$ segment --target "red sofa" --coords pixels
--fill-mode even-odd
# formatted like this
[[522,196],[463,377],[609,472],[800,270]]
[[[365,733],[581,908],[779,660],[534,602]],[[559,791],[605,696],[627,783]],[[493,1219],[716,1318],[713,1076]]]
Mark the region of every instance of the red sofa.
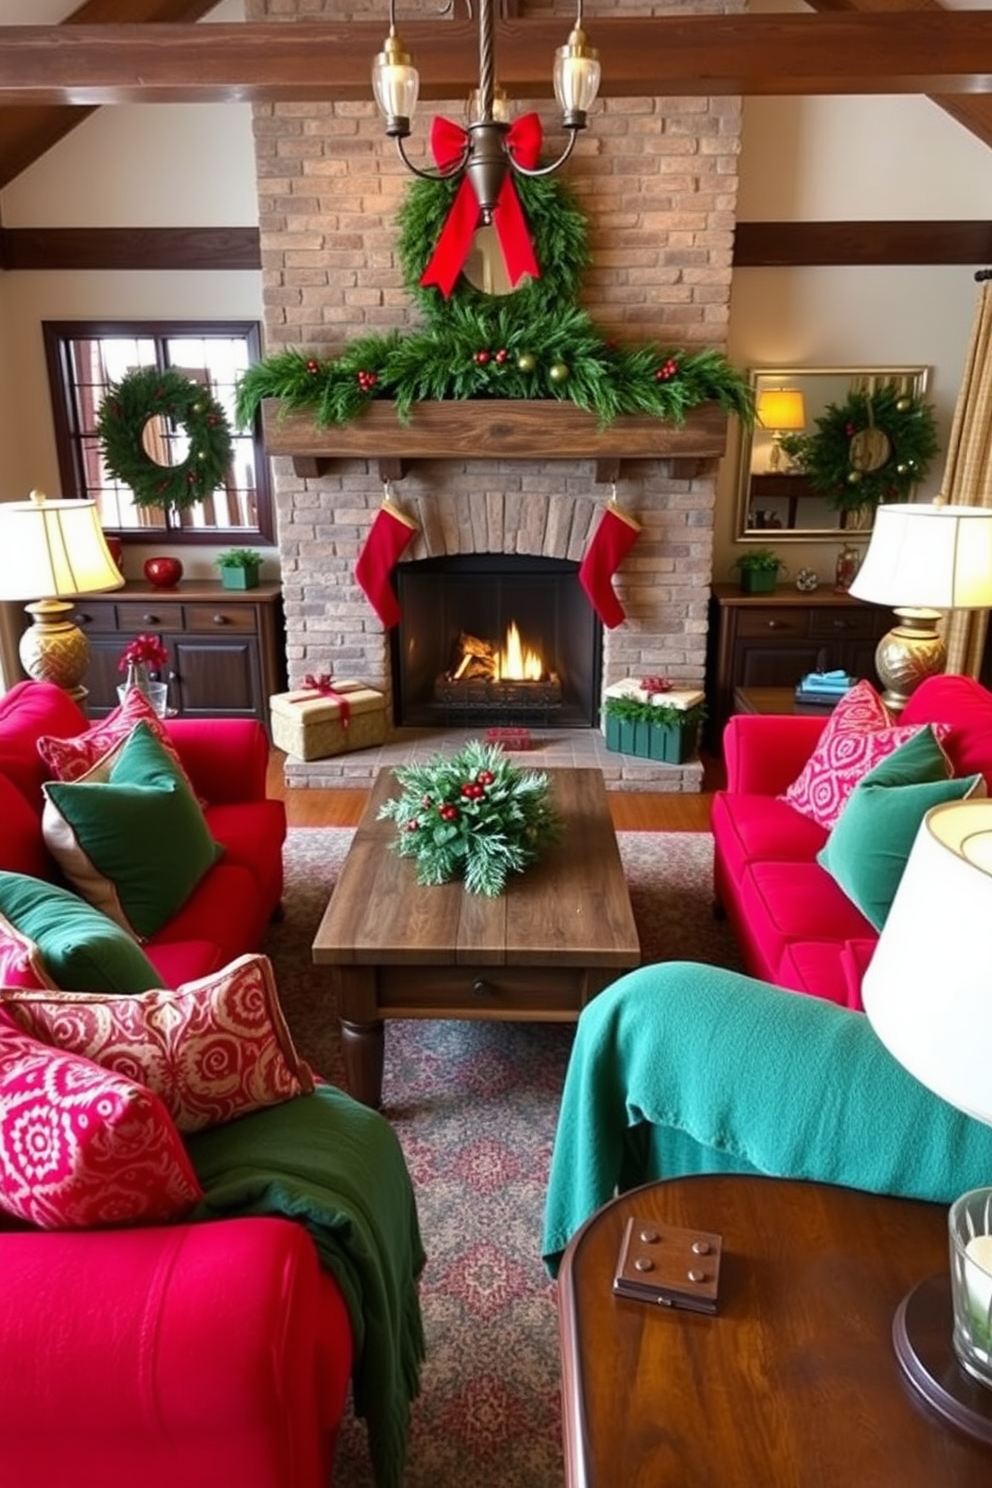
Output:
[[[98,1231],[41,1232],[0,1216],[0,1480],[5,1488],[218,1488],[329,1488],[337,1428],[344,1412],[353,1364],[352,1330],[342,1292],[320,1264],[308,1230],[286,1218],[235,1217],[206,1222]],[[144,948],[167,986],[204,975],[258,945],[282,892],[283,804],[264,799],[268,748],[263,729],[250,721],[173,721],[168,729],[205,808],[211,831],[226,851],[175,917]],[[34,746],[41,733],[67,737],[89,726],[66,693],[34,682],[19,684],[0,700],[0,868],[59,880],[40,833],[41,783],[47,773]]]
[[[811,994],[860,1011],[860,983],[879,934],[816,859],[829,833],[778,797],[797,778],[816,745],[826,720],[820,715],[734,715],[723,733],[727,788],[714,794],[711,819],[714,847],[714,885],[717,905],[726,913],[737,939],[748,973],[785,989]],[[982,772],[992,794],[992,693],[970,678],[940,675],[921,684],[898,719],[900,724],[943,723],[951,727],[943,746],[953,763],[955,776]]]
[[[223,857],[207,873],[178,913],[142,947],[168,987],[214,972],[245,952],[258,950],[267,924],[279,905],[283,884],[282,849],[287,826],[283,802],[265,798],[268,744],[264,730],[252,720],[175,720],[166,726],[192,784],[205,805],[204,812],[212,837],[224,847]],[[42,784],[50,775],[37,750],[40,736],[74,737],[92,726],[66,692],[47,683],[22,682],[0,699],[0,869],[62,882],[55,864],[48,854],[42,836]]]

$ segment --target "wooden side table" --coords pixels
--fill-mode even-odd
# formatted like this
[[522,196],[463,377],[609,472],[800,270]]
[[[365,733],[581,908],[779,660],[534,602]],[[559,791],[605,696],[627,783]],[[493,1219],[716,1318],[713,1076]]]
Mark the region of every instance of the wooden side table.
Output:
[[[992,1450],[946,1424],[918,1399],[901,1374],[892,1346],[892,1320],[905,1294],[921,1279],[948,1268],[946,1207],[797,1181],[726,1175],[687,1178],[643,1186],[606,1205],[573,1238],[563,1259],[559,1281],[566,1475],[569,1488],[834,1488],[986,1488],[992,1480]],[[615,1298],[611,1284],[626,1222],[630,1216],[722,1234],[719,1315],[711,1316]]]

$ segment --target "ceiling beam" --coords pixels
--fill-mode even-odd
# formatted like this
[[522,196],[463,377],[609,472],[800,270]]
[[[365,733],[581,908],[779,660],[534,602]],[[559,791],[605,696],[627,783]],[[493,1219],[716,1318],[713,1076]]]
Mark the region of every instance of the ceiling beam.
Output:
[[[598,48],[603,68],[602,96],[992,94],[992,12],[926,10],[883,14],[853,13],[590,19],[589,41]],[[381,47],[386,25],[366,22],[294,22],[195,25],[145,24],[0,27],[0,106],[57,104],[79,106],[152,102],[186,103],[368,100],[370,59]],[[478,35],[469,21],[404,22],[402,36],[420,67],[424,99],[459,97],[478,75]],[[496,57],[501,85],[522,98],[550,97],[551,58],[565,36],[561,21],[512,19],[496,24]]]

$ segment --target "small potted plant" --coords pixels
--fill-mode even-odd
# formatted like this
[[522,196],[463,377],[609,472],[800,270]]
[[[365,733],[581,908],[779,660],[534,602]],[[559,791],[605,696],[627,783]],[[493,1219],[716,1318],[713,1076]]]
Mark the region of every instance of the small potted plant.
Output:
[[245,590],[257,587],[262,560],[261,554],[254,550],[246,548],[232,548],[218,555],[214,562],[220,573],[221,583],[224,588]]
[[766,593],[773,592],[777,584],[780,570],[784,569],[786,565],[771,548],[755,547],[735,560],[734,567],[739,571],[741,591],[745,593]]

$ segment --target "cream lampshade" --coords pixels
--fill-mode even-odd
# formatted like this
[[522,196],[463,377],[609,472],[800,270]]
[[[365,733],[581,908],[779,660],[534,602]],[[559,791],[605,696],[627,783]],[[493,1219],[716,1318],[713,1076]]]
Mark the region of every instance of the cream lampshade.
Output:
[[877,673],[885,688],[884,701],[894,711],[899,711],[922,680],[943,670],[947,652],[936,626],[944,610],[992,608],[992,509],[937,503],[904,503],[882,504],[877,508],[867,553],[850,590],[852,596],[892,607],[901,622],[880,640],[875,657]]
[[[992,799],[947,803],[931,809],[923,821],[862,984],[864,1010],[881,1041],[907,1070],[944,1100],[979,1121],[992,1125],[992,964],[989,957],[989,925],[992,920]],[[892,1328],[896,1354],[909,1381],[942,1415],[981,1440],[992,1443],[992,1196],[991,1188],[972,1191],[954,1203],[949,1214],[951,1273],[922,1281],[901,1304]],[[963,1234],[958,1223],[962,1213],[968,1222]],[[992,1136],[990,1132],[990,1185],[992,1181]]]
[[772,433],[772,444],[769,457],[769,470],[779,471],[782,462],[781,435],[787,432],[799,432],[806,428],[806,419],[804,393],[797,388],[762,389],[758,395],[756,410],[758,420],[763,427]]
[[33,599],[25,608],[35,622],[21,635],[20,658],[25,672],[34,679],[56,683],[79,701],[87,695],[82,682],[89,660],[89,641],[70,617],[73,606],[69,601],[84,594],[120,588],[125,581],[107,546],[94,501],[50,498],[35,490],[27,501],[0,503],[0,598],[6,600]]

